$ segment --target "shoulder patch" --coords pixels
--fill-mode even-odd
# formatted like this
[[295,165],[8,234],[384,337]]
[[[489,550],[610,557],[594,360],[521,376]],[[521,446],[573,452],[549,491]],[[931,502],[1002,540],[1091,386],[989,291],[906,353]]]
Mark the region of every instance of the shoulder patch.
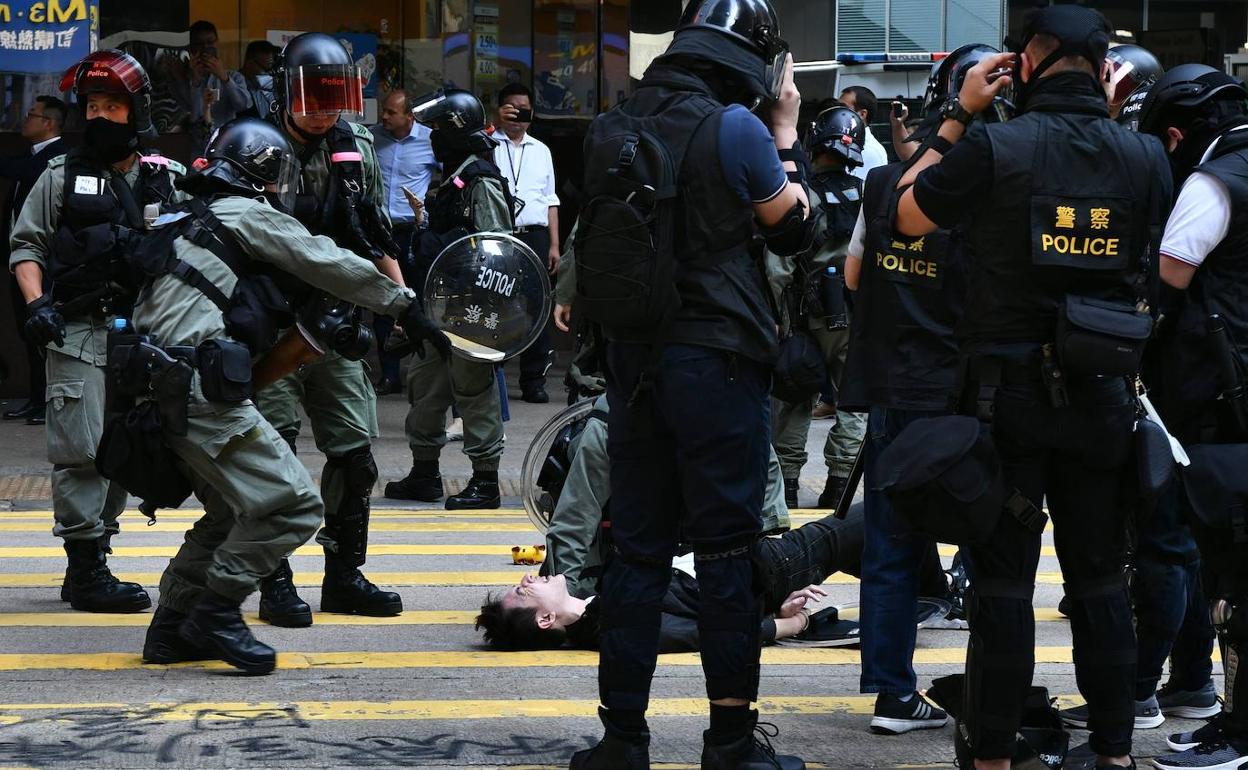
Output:
[[177,161],[170,159],[168,161],[168,169],[178,176],[185,176],[187,173],[187,169],[184,165]]
[[63,154],[54,157],[48,161],[48,168],[55,168],[63,166],[66,162],[67,156]]
[[350,122],[350,124],[352,131],[357,138],[366,140],[371,145],[374,141],[374,136],[371,130],[361,123]]

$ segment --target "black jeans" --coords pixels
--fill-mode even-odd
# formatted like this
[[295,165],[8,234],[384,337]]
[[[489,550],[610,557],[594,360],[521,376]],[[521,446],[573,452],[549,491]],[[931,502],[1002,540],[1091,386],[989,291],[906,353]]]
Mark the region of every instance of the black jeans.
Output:
[[763,574],[763,610],[767,613],[774,613],[791,593],[812,584],[822,583],[829,575],[840,572],[856,576],[861,575],[864,534],[864,508],[860,505],[852,506],[843,520],[832,515],[805,524],[776,537],[765,537],[759,540],[756,551],[760,569]]
[[[1126,513],[1121,489],[1133,467],[1129,462],[1134,415],[1125,381],[1118,379],[1088,379],[1069,382],[1070,407],[1052,407],[1037,374],[1007,373],[996,395],[993,434],[1002,463],[1007,492],[1016,488],[1037,507],[1047,500],[1054,528],[1055,543],[1070,602],[1076,681],[1089,706],[1090,748],[1099,755],[1118,756],[1130,753],[1134,714],[1136,642],[1124,570]],[[1005,512],[990,542],[970,549],[971,588],[969,606],[971,636],[968,648],[965,713],[974,756],[983,759],[1009,758],[1014,751],[1023,701],[1033,676],[1035,636],[1032,597],[1042,538]]]
[[653,390],[632,408],[628,403],[649,356],[649,345],[609,343],[607,377],[612,536],[617,553],[603,577],[599,680],[601,703],[612,711],[645,712],[657,657],[661,606],[671,578],[670,560],[683,540],[693,546],[700,598],[698,623],[708,698],[757,698],[762,604],[751,555],[762,528],[761,515],[769,452],[769,369],[763,364],[719,350],[691,345],[666,345]]
[[[552,362],[553,349],[551,339],[552,318],[548,316],[543,320],[540,335],[519,357],[520,383],[523,392],[538,385],[544,387],[548,370]],[[516,234],[518,238],[532,248],[541,262],[546,265],[551,244],[550,229],[543,227]]]

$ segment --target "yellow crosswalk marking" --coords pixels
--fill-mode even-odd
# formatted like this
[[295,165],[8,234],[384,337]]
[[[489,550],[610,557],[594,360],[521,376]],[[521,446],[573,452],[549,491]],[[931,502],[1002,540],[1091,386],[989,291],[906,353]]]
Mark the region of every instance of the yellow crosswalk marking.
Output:
[[[457,521],[435,522],[408,522],[384,519],[370,522],[368,529],[372,532],[445,533],[456,532],[505,533],[526,533],[535,542],[540,541],[541,535],[531,524],[511,521],[489,522],[467,522]],[[185,532],[194,524],[194,518],[166,521],[161,516],[159,521],[150,526],[136,523],[124,527],[119,539],[123,539],[136,534],[153,533]],[[45,523],[0,521],[0,532],[51,534],[52,521],[50,517]]]
[[[528,519],[527,515],[523,509],[464,510],[450,511],[439,509],[373,509],[370,513],[370,519],[404,519],[439,518],[472,520],[492,518],[513,519]],[[7,511],[0,512],[0,521],[52,520],[53,512],[45,509],[31,510]],[[204,514],[203,509],[161,509],[157,515],[158,520],[170,520],[181,519],[196,520]],[[137,509],[128,509],[122,516],[123,522],[145,523],[146,519]]]
[[[147,627],[151,621],[151,615],[147,613],[120,614],[74,612],[0,613],[0,627]],[[458,625],[471,624],[477,613],[473,611],[447,610],[405,610],[401,615],[393,617],[373,617],[328,613],[315,613],[315,626],[392,626],[427,625]],[[266,625],[255,613],[243,613],[248,624],[261,626]]]
[[[396,544],[377,543],[369,545],[368,552],[370,556],[506,556],[510,560],[511,546],[499,544]],[[172,558],[180,546],[170,545],[166,546],[113,546],[110,558]],[[65,558],[64,548],[48,546],[1,546],[0,558]],[[318,545],[306,545],[294,551],[297,556],[323,556],[323,549]]]

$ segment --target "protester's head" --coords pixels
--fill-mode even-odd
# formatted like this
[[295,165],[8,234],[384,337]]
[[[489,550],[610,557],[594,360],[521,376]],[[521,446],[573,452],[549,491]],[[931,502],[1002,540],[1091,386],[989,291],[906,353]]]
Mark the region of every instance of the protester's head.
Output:
[[205,20],[197,20],[189,27],[189,39],[188,52],[194,57],[203,54],[213,56],[217,55],[216,47],[219,39],[217,29],[212,22]]
[[414,119],[431,130],[431,144],[436,159],[445,166],[457,167],[472,155],[483,156],[492,152],[498,143],[487,126],[484,107],[476,96],[466,91],[454,89],[439,90],[413,100],[412,113]]
[[878,106],[877,98],[872,90],[864,86],[852,86],[843,90],[839,97],[838,101],[858,114],[865,124],[869,125],[873,122]]
[[271,72],[274,67],[277,54],[282,50],[266,40],[255,40],[248,44],[245,50],[242,70],[244,74],[253,77],[259,74]]
[[562,646],[566,638],[566,628],[577,618],[570,617],[565,609],[569,602],[566,581],[562,575],[536,578],[527,574],[516,586],[502,594],[488,596],[475,622],[475,628],[482,631],[487,646],[503,650],[530,650],[553,649]]
[[275,82],[277,101],[296,137],[302,141],[319,141],[340,118],[358,118],[363,116],[363,82],[359,69],[342,43],[330,36],[320,33],[304,33],[293,38],[288,42],[278,58]]
[[402,89],[395,89],[388,94],[382,104],[380,115],[380,121],[384,129],[393,136],[401,138],[409,135],[415,122],[411,112],[411,108],[408,93]]
[[46,141],[60,135],[62,131],[67,113],[66,106],[62,100],[52,96],[41,95],[37,97],[25,116],[21,129],[21,135],[33,144]]
[[[513,82],[503,87],[498,93],[497,101],[498,107],[498,122],[504,133],[513,141],[521,139],[531,126],[532,110],[533,106],[532,93],[529,88],[520,83]],[[518,118],[527,116],[528,120],[512,119],[518,112]],[[511,106],[516,111],[502,109],[506,106]]]

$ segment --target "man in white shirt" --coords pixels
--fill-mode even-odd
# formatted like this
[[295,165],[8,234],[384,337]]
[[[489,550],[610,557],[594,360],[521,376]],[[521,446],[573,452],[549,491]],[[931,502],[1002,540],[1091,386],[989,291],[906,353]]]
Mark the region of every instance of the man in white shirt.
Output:
[[[552,276],[558,273],[560,256],[558,213],[559,200],[555,193],[555,175],[551,153],[545,144],[527,134],[532,121],[532,93],[527,87],[519,83],[511,83],[501,89],[498,95],[498,123],[506,138],[495,149],[494,161],[506,179],[519,211],[515,217],[516,230],[514,234],[548,262],[548,268]],[[520,357],[520,381],[523,400],[530,403],[548,403],[549,397],[545,390],[546,372],[551,363],[553,352],[550,340],[550,323],[548,318],[540,337]]]
[[838,98],[841,103],[858,113],[867,126],[866,137],[862,152],[863,164],[850,172],[865,182],[868,173],[873,169],[888,163],[887,151],[874,135],[871,128],[878,106],[877,98],[871,90],[864,86],[852,86],[845,89]]

